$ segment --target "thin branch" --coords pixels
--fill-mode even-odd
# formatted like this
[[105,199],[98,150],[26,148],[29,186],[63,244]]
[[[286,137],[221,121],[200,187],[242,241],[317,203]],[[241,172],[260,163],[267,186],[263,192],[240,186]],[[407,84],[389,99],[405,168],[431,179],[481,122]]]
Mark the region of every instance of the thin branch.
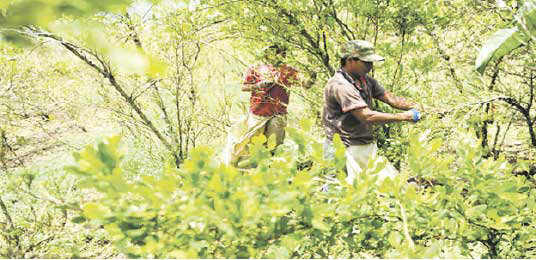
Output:
[[131,36],[134,43],[139,49],[143,49],[143,48],[138,32],[137,32],[135,27],[134,27],[132,19],[128,12],[125,12],[125,23],[127,27],[131,32]]
[[403,222],[404,234],[411,250],[415,248],[415,244],[410,235],[408,225],[406,213],[404,208],[400,201],[397,201],[399,205],[401,212],[402,220]]
[[134,90],[133,93],[130,95],[134,101],[146,92],[152,88],[158,83],[161,81],[162,81],[162,79],[159,79],[155,80],[150,80],[149,85],[142,90],[138,93],[135,96],[134,94]]
[[[301,28],[299,32],[307,41],[315,51],[313,53],[321,60],[323,64],[332,75],[335,71],[331,65],[329,61],[329,54],[322,51],[318,43],[313,38],[305,28]],[[300,24],[299,20],[291,13],[287,10],[280,6],[276,5],[272,7],[280,12],[284,15],[284,16],[288,18],[290,24],[295,26],[299,26]]]
[[487,104],[494,101],[499,100],[506,98],[508,98],[505,96],[498,96],[500,97],[495,97],[480,101],[474,102],[465,103],[457,106],[457,107],[450,109],[442,111],[436,112],[428,112],[431,113],[435,113],[439,115],[441,117],[443,117],[450,113],[456,112],[456,111],[466,107],[472,107],[474,106]]
[[531,109],[534,101],[534,79],[535,77],[533,72],[531,70],[529,84],[530,93],[529,98],[527,109],[530,112]]
[[0,207],[2,210],[2,212],[6,218],[9,224],[11,229],[14,230],[15,228],[13,221],[5,204],[3,201],[3,200],[0,196]]
[[337,23],[340,27],[343,34],[346,38],[348,40],[355,40],[356,38],[354,32],[350,29],[348,25],[346,24],[341,20],[339,18],[337,15],[334,5],[332,7],[332,13],[333,17]]
[[44,243],[48,242],[54,238],[55,236],[56,235],[52,235],[40,241],[29,246],[25,251],[25,253],[31,252],[31,251],[40,246]]
[[497,99],[501,100],[514,107],[524,115],[527,115],[529,111],[527,111],[525,107],[522,106],[520,102],[510,97],[500,97]]
[[463,86],[462,86],[454,68],[449,55],[447,55],[445,51],[441,48],[439,41],[437,38],[436,33],[431,28],[427,28],[427,31],[429,35],[430,35],[435,46],[440,55],[441,58],[446,62],[447,66],[449,69],[450,74],[454,81],[455,85],[458,89],[460,93],[463,93]]

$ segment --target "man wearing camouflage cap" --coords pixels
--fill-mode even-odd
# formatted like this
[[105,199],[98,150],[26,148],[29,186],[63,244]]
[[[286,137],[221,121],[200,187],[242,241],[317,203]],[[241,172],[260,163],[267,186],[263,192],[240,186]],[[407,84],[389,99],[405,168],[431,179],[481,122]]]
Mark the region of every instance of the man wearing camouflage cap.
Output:
[[[347,161],[346,166],[348,175],[346,181],[352,185],[359,173],[368,168],[369,161],[373,160],[376,164],[387,159],[377,156],[377,147],[373,139],[372,125],[400,122],[417,122],[420,118],[419,112],[415,109],[416,105],[394,95],[385,89],[373,78],[366,74],[372,70],[373,62],[384,61],[383,57],[375,53],[374,46],[370,42],[359,40],[352,40],[342,46],[340,56],[341,67],[326,84],[324,94],[323,122],[327,138],[324,145],[325,157],[332,158],[334,153],[333,142],[334,135],[338,134],[346,148],[346,155]],[[372,105],[373,98],[380,100],[394,108],[407,111],[402,113],[393,114],[374,111]],[[397,171],[388,162],[386,167],[379,172],[379,180],[389,177],[393,178]]]

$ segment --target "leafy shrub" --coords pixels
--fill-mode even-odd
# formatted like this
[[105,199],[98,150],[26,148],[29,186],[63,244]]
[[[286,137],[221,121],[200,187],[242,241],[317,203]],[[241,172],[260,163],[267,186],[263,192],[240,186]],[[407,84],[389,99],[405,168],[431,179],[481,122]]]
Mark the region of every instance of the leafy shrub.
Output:
[[[502,158],[496,161],[483,158],[478,147],[460,144],[456,156],[439,154],[438,149],[443,145],[440,139],[429,140],[426,135],[411,134],[407,165],[395,179],[378,184],[376,174],[382,167],[372,168],[360,176],[352,186],[343,182],[344,148],[340,140],[335,140],[336,158],[332,163],[322,158],[322,146],[309,132],[312,122],[304,121],[301,125],[304,130],[286,129],[293,144],[277,147],[274,156],[269,155],[275,144],[262,136],[254,139],[250,149],[252,155],[250,161],[255,167],[246,171],[222,165],[212,159],[213,152],[208,148],[198,148],[192,151],[189,158],[177,169],[168,164],[159,176],[143,176],[138,181],[127,181],[122,172],[118,136],[98,145],[97,149],[89,146],[75,156],[79,165],[68,170],[84,177],[81,186],[97,190],[103,196],[94,202],[83,205],[83,213],[77,220],[85,218],[102,224],[109,233],[116,247],[129,257],[236,258],[256,257],[287,258],[294,257],[311,258],[375,256],[388,257],[534,257],[535,219],[535,189],[525,178],[511,175],[512,167]],[[339,184],[331,184],[327,192],[320,191],[327,174],[336,174]],[[308,167],[297,167],[307,160],[314,162]]]

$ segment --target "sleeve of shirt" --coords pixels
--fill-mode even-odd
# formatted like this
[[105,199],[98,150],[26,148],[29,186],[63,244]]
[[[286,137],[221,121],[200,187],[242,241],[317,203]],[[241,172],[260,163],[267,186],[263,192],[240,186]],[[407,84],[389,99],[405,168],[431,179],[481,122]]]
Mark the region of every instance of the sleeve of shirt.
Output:
[[337,84],[334,89],[334,96],[337,101],[340,105],[343,112],[345,113],[352,110],[367,107],[367,105],[359,93],[357,89],[352,86],[348,84],[338,83],[334,83]]
[[275,80],[277,84],[287,87],[289,87],[298,83],[298,71],[293,68],[289,66],[286,66],[282,68],[276,74],[276,80]]
[[371,81],[370,88],[371,86],[372,97],[374,98],[378,98],[384,95],[385,94],[385,90],[382,85],[380,85],[374,78],[368,77],[370,83]]
[[288,66],[287,70],[286,68],[287,77],[291,83],[296,83],[298,81],[299,77],[299,71],[295,68],[291,66]]

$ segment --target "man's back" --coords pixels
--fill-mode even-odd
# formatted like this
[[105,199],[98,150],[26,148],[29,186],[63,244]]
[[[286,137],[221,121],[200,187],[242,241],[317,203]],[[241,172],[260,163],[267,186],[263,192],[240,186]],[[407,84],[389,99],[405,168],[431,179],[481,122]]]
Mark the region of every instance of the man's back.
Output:
[[262,64],[249,68],[244,82],[246,84],[263,84],[267,86],[260,91],[256,91],[252,92],[250,100],[250,109],[253,114],[261,116],[270,116],[278,114],[288,114],[287,108],[289,101],[289,93],[287,88],[291,86],[297,72],[296,70],[288,66],[275,67],[271,65]]

